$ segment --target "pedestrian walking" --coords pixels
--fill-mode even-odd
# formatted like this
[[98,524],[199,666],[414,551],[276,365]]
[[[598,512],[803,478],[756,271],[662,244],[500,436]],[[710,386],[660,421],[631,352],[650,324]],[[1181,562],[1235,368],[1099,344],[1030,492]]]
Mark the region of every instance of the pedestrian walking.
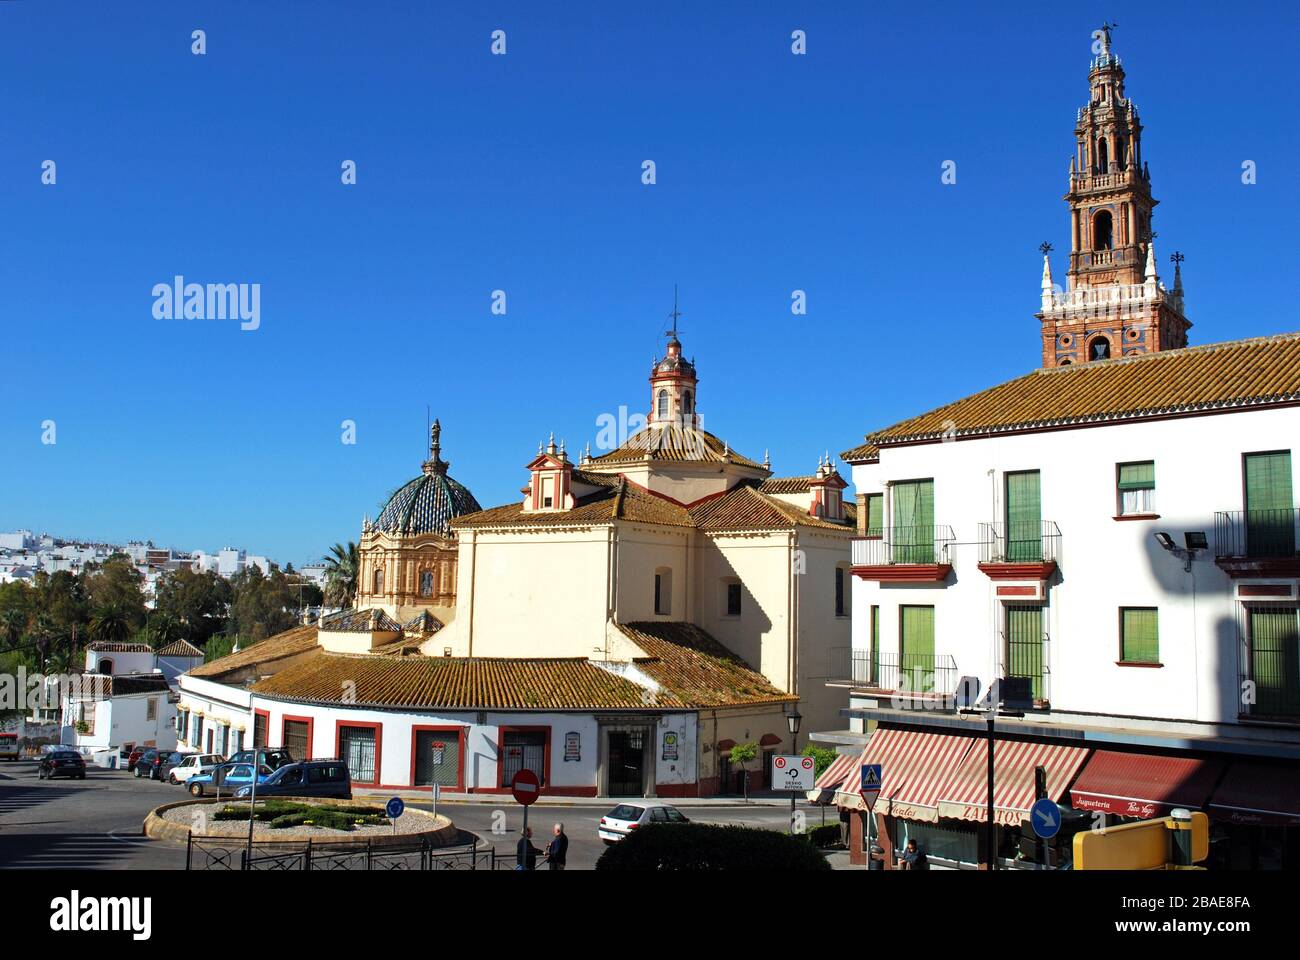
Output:
[[568,838],[564,831],[562,823],[555,823],[553,827],[553,836],[548,845],[546,853],[548,870],[564,870],[567,858]]

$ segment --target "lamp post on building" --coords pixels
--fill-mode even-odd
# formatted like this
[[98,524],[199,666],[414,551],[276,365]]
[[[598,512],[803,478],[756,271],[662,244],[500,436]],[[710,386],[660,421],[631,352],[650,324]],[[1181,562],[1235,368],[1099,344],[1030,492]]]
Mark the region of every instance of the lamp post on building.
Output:
[[[796,707],[787,717],[788,728],[791,735],[791,755],[798,756],[797,743],[797,737],[800,727],[802,717]],[[791,824],[790,831],[792,835],[795,831],[796,801],[796,794],[792,791],[790,797],[790,820]]]

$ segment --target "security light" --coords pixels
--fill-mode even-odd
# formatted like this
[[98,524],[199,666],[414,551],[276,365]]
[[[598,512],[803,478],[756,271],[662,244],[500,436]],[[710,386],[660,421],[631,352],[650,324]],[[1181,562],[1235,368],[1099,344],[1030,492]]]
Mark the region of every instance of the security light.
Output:
[[1155,534],[1155,537],[1160,545],[1165,549],[1171,551],[1175,549],[1175,545],[1173,540],[1168,533],[1162,531]]
[[1202,550],[1208,548],[1208,542],[1207,535],[1201,531],[1190,531],[1185,533],[1185,545],[1188,550]]

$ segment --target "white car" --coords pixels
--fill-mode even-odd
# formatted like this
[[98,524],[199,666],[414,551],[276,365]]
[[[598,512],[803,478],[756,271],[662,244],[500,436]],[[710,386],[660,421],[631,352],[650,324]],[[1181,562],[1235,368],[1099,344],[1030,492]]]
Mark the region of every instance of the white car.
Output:
[[621,803],[601,818],[598,827],[598,836],[607,844],[612,844],[625,838],[639,828],[652,823],[685,823],[690,821],[675,807],[657,800],[640,800],[633,802]]
[[168,777],[168,782],[172,784],[181,784],[186,782],[195,775],[209,773],[218,765],[226,761],[220,754],[192,754],[185,757],[182,762],[171,768]]

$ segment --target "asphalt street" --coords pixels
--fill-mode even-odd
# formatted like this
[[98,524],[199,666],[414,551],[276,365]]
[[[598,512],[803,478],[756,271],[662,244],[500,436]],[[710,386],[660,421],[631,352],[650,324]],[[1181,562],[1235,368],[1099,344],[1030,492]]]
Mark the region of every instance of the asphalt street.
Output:
[[[38,781],[35,761],[0,761],[0,869],[68,868],[98,870],[129,869],[184,869],[185,846],[142,837],[143,819],[154,806],[188,797],[180,787],[136,778],[125,771],[88,767],[86,780]],[[544,847],[555,822],[562,822],[570,839],[568,868],[590,869],[605,848],[595,830],[605,806],[535,806],[528,815],[536,846]],[[438,810],[497,849],[499,857],[513,859],[523,810],[508,799],[499,804],[441,803]],[[778,830],[788,829],[789,810],[782,807],[738,804],[726,807],[682,807],[686,816],[696,822],[743,825]],[[820,823],[820,810],[809,812],[811,824]],[[431,803],[421,800],[411,802],[427,810]]]

